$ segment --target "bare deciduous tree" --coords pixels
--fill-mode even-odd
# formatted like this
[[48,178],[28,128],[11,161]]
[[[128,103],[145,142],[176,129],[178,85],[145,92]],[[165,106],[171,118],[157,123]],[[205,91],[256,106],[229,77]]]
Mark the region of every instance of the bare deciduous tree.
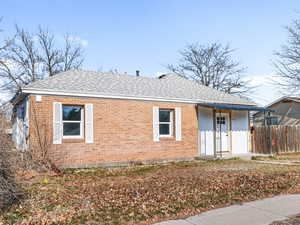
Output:
[[[4,60],[5,56],[5,52],[11,44],[13,42],[10,40],[6,40],[0,47],[0,90],[2,86],[8,86],[11,84],[9,83],[15,82],[15,77],[10,75],[12,74],[8,66],[7,65],[6,61]],[[11,81],[11,82],[6,83],[2,78],[1,80],[2,71],[5,71],[7,73],[7,77],[9,77]],[[0,23],[2,20],[2,18],[0,18]],[[2,29],[0,29],[0,32],[2,32]]]
[[72,69],[77,69],[81,67],[84,59],[82,46],[68,35],[65,36],[63,46],[59,45],[55,39],[55,36],[47,29],[39,28],[37,33],[31,33],[23,29],[16,26],[16,33],[12,39],[12,41],[7,41],[7,45],[0,59],[0,78],[2,82],[2,88],[14,92],[18,91],[20,87],[45,77],[52,76],[60,72]]
[[115,69],[111,68],[108,72],[116,75],[121,74],[118,69],[114,68]]
[[80,44],[76,44],[74,40],[72,39],[70,35],[66,34],[68,35],[65,35],[65,44],[64,48],[62,52],[62,66],[60,67],[61,71],[65,71],[73,69],[77,69],[81,67],[84,60],[83,55],[83,50]]
[[288,39],[286,44],[282,45],[281,50],[274,53],[276,59],[273,64],[278,74],[274,77],[275,84],[282,88],[282,92],[284,92],[287,94],[293,93],[299,94],[300,92],[299,85],[300,87],[300,20],[294,20],[291,25],[286,27],[288,34]]
[[189,79],[191,79],[201,84],[227,93],[236,94],[243,94],[250,91],[251,88],[245,80],[242,79],[242,75],[245,70],[245,68],[241,66],[239,62],[233,60],[231,55],[234,50],[230,48],[230,45],[223,46],[219,43],[214,43],[206,45],[201,45],[197,43],[195,44],[188,44],[180,53],[181,57],[179,61],[178,65],[168,65],[167,68],[171,71]]
[[59,49],[56,48],[54,35],[49,32],[48,29],[42,29],[43,28],[39,27],[38,35],[37,33],[39,43],[41,47],[41,56],[40,58],[43,65],[43,71],[47,73],[50,76],[52,76],[59,72],[60,72],[60,70],[59,66],[62,61],[61,53]]
[[5,50],[0,69],[0,74],[1,80],[5,82],[4,85],[5,88],[15,91],[19,89],[21,85],[36,81],[39,77],[38,68],[40,61],[40,57],[38,53],[38,50],[33,38],[33,35],[23,29],[21,29],[16,25],[16,33],[9,46]]

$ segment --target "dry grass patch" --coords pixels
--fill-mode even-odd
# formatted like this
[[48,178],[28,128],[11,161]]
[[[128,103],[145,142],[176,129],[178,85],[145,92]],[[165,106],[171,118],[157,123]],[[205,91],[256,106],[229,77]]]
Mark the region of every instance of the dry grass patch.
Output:
[[299,152],[297,153],[290,153],[280,154],[276,156],[277,159],[282,160],[292,160],[299,161],[300,163],[300,154]]
[[278,154],[271,156],[255,156],[251,158],[254,160],[271,161],[287,162],[296,163],[300,163],[300,153],[296,152],[298,153],[284,153]]
[[246,162],[238,160],[219,160],[219,161],[180,163],[165,165],[142,166],[122,168],[99,168],[83,170],[66,170],[63,176],[44,175],[30,178],[22,184],[27,193],[26,200],[4,212],[0,217],[4,224],[148,224],[162,220],[178,218],[196,214],[210,209],[271,196],[283,193],[294,193],[299,191],[300,175],[298,166],[291,167],[274,165],[266,165],[253,162]]

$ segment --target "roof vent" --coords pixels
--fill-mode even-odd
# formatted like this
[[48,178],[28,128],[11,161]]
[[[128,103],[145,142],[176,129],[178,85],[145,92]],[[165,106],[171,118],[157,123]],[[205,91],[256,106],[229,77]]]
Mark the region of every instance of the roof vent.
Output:
[[138,70],[136,70],[136,76],[139,77],[140,75],[140,71]]
[[158,76],[158,79],[162,79],[162,78],[166,77],[167,74],[162,74]]

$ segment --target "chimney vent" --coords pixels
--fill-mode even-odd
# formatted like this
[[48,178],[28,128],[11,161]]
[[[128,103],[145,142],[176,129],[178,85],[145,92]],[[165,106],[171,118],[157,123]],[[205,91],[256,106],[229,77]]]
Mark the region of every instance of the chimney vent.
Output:
[[138,70],[136,70],[136,75],[137,77],[140,76],[140,71]]

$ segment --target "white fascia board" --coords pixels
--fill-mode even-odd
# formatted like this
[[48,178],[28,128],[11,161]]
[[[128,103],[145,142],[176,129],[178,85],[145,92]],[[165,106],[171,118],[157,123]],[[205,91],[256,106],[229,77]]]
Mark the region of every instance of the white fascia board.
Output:
[[175,99],[177,98],[172,99],[168,99],[156,97],[151,97],[123,96],[117,96],[100,94],[80,93],[75,93],[60,91],[49,91],[30,89],[23,89],[22,91],[23,93],[32,94],[54,95],[68,96],[81,97],[103,98],[112,99],[120,99],[135,100],[154,101],[170,102],[183,103],[195,104],[200,103],[208,103],[208,101],[204,101],[200,100],[198,101],[194,101],[186,99]]
[[[50,95],[63,96],[84,97],[98,98],[115,99],[139,100],[146,101],[170,102],[179,103],[195,104],[206,103],[210,103],[215,104],[213,103],[219,104],[217,103],[224,104],[233,104],[221,101],[209,101],[200,99],[196,100],[185,99],[173,98],[165,99],[167,98],[153,97],[139,97],[135,96],[113,95],[98,94],[88,93],[76,93],[61,91],[54,91],[35,89],[23,89],[22,91],[23,93],[32,94]],[[250,105],[248,104],[235,104],[238,105]]]

